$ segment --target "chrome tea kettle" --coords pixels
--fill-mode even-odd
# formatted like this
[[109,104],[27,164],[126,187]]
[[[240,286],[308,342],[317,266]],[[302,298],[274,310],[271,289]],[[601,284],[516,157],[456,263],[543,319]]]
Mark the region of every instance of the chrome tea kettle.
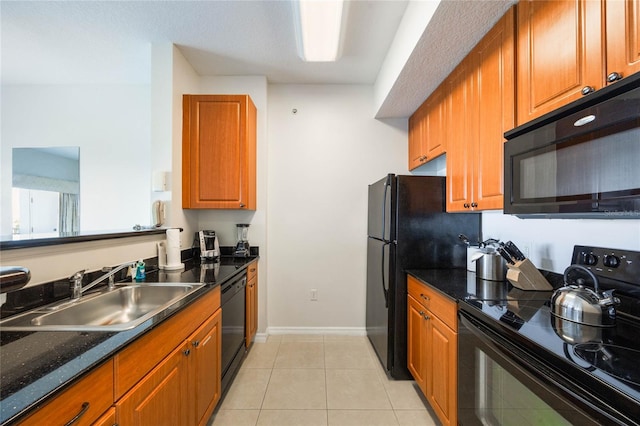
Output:
[[[619,303],[619,299],[613,296],[613,290],[600,292],[598,278],[586,267],[574,264],[569,266],[564,273],[565,286],[556,290],[552,296],[551,301],[552,314],[561,319],[581,324],[602,327],[615,326],[615,305]],[[587,276],[593,283],[594,289],[585,286],[586,280],[582,275],[574,279],[575,284],[571,284],[571,277],[575,272]]]

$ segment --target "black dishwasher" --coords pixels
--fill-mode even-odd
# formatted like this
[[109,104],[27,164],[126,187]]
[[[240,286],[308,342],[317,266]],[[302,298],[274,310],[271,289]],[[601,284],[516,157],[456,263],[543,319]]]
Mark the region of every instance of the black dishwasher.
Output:
[[245,333],[245,303],[246,275],[243,274],[222,285],[221,292],[222,324],[221,359],[222,381],[222,393],[226,391],[239,366],[245,351],[244,343]]

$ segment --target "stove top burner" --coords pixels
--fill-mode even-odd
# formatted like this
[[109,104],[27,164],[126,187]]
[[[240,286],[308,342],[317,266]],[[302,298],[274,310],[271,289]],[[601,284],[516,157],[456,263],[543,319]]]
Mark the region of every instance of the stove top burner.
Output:
[[575,345],[573,348],[574,354],[595,368],[596,368],[616,378],[640,387],[640,370],[637,365],[638,360],[640,360],[640,351],[615,345],[596,343],[584,343]]

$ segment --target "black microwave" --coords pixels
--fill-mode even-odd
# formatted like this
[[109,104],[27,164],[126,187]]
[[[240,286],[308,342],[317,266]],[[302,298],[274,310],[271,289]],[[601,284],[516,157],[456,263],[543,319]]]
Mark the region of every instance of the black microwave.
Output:
[[633,219],[640,219],[640,73],[637,73],[561,108],[505,133],[506,142],[504,148],[504,213],[525,217],[543,217]]

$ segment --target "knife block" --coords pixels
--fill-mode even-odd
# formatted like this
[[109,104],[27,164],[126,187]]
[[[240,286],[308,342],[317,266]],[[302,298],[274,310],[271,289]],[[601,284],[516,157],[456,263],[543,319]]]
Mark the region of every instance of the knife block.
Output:
[[545,291],[554,290],[551,285],[542,275],[529,259],[525,259],[514,264],[507,264],[508,269],[506,277],[512,284],[515,287],[527,291]]

